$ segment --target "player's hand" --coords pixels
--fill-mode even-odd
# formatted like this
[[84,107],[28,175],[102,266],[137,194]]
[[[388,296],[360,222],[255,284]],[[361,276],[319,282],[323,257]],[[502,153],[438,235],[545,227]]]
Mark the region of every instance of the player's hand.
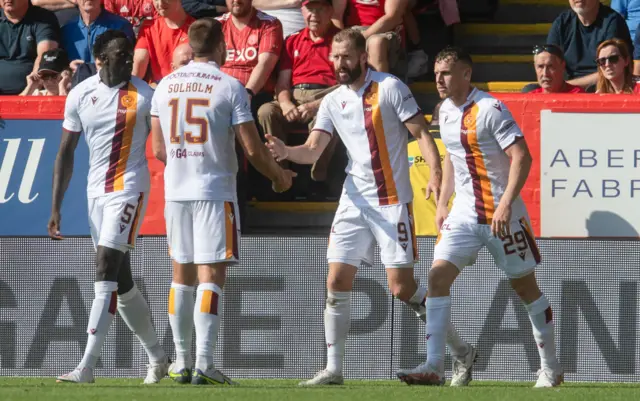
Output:
[[495,237],[502,238],[510,234],[510,228],[511,214],[512,212],[510,204],[506,204],[501,202],[498,206],[494,214],[492,221],[491,227],[492,233]]
[[300,121],[305,123],[309,122],[315,117],[317,113],[317,109],[309,104],[308,102],[307,104],[303,104],[297,107],[297,109],[300,115]]
[[447,207],[437,207],[435,217],[436,224],[438,232],[440,231],[443,224],[446,219],[447,219],[449,212]]
[[292,102],[286,102],[281,104],[281,107],[283,115],[289,123],[290,122],[294,122],[299,120],[300,118],[300,114],[296,105]]
[[270,134],[266,134],[265,137],[267,141],[265,144],[271,153],[274,158],[279,162],[287,159],[288,155],[288,151],[286,146],[283,141],[278,138],[273,136]]
[[48,233],[50,238],[54,240],[62,240],[63,238],[59,230],[60,230],[61,217],[59,213],[52,213],[52,214],[48,223]]
[[287,169],[282,172],[280,179],[276,183],[275,180],[272,184],[272,188],[274,192],[281,193],[286,191],[290,189],[292,185],[293,178],[297,176],[297,173]]
[[429,181],[426,187],[425,195],[425,199],[429,200],[432,194],[433,194],[436,205],[438,204],[440,197],[441,186],[442,180],[442,170],[432,170],[431,172]]

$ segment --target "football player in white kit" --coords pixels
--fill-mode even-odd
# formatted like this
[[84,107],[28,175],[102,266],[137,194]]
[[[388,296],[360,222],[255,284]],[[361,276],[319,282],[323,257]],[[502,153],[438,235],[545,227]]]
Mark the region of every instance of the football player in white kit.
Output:
[[[541,260],[524,203],[519,194],[527,179],[532,159],[522,133],[506,106],[490,95],[471,86],[472,60],[464,50],[454,47],[445,49],[436,56],[435,69],[437,89],[444,101],[439,112],[441,136],[446,149],[442,190],[437,206],[436,219],[440,231],[434,252],[434,260],[428,279],[426,336],[427,342],[427,361],[413,370],[398,372],[400,379],[410,384],[443,385],[445,381],[444,364],[446,329],[451,326],[451,307],[450,288],[462,269],[473,264],[480,249],[486,246],[498,266],[511,281],[512,286],[523,302],[528,312],[541,361],[536,387],[553,387],[563,383],[563,370],[557,359],[551,305],[538,287],[534,270]],[[455,189],[456,196],[450,213],[446,207]],[[470,380],[472,366],[466,365]]]
[[150,130],[150,111],[153,91],[144,81],[131,76],[133,57],[133,45],[122,31],[109,30],[96,39],[93,49],[94,56],[102,65],[98,73],[79,84],[70,92],[66,100],[62,138],[54,169],[52,214],[48,226],[49,236],[54,239],[61,239],[61,205],[73,172],[74,155],[80,136],[84,134],[90,153],[88,183],[89,220],[92,239],[97,253],[95,292],[87,330],[89,335],[83,359],[75,370],[57,379],[62,382],[93,383],[95,367],[117,308],[121,316],[143,345],[150,359],[145,383],[156,383],[167,374],[169,362],[153,328],[148,305],[132,279],[129,251],[133,248],[144,215],[150,187],[150,180],[145,151],[145,146]]
[[[442,171],[438,152],[423,115],[408,87],[393,75],[373,71],[367,67],[366,41],[360,32],[348,29],[336,34],[332,44],[332,58],[340,87],[323,99],[317,117],[317,122],[304,146],[287,147],[277,138],[267,135],[267,145],[278,160],[286,159],[300,164],[314,164],[336,131],[347,148],[349,159],[343,191],[332,226],[327,255],[329,269],[324,320],[327,349],[327,367],[313,378],[299,384],[305,386],[344,383],[342,373],[346,339],[350,324],[351,294],[356,273],[362,262],[372,264],[375,243],[381,247],[381,258],[386,270],[391,293],[410,307],[424,320],[424,302],[427,290],[415,282],[413,268],[418,255],[411,204],[413,193],[410,183],[407,147],[409,132],[417,139],[421,152],[431,169],[431,175],[427,190],[427,199],[431,193],[438,197]],[[449,345],[455,355],[468,355],[471,347],[452,330],[448,335]]]
[[[193,61],[165,77],[158,86],[153,97],[152,116],[153,149],[155,156],[165,164],[165,214],[168,242],[173,263],[173,279],[169,296],[168,312],[176,350],[176,361],[168,373],[176,382],[200,385],[234,383],[214,366],[214,353],[222,312],[222,299],[227,267],[239,263],[240,224],[237,203],[236,176],[238,168],[235,147],[236,136],[249,160],[263,175],[272,180],[274,190],[281,192],[289,189],[295,174],[278,166],[260,140],[251,112],[247,91],[238,80],[221,72],[220,67],[225,62],[226,46],[221,24],[213,18],[202,18],[190,25],[188,34],[194,57]],[[195,370],[191,358],[191,342],[194,323],[196,332],[196,353]],[[195,306],[193,297],[195,282],[199,281]]]

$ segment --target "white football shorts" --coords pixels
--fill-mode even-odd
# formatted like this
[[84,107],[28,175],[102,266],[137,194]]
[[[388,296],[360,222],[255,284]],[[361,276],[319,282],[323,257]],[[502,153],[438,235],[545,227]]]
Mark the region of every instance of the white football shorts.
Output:
[[126,252],[134,248],[136,239],[145,214],[148,200],[148,193],[142,192],[113,192],[94,198],[88,198],[88,208],[90,229],[94,247],[101,246],[118,250],[122,252]]
[[327,257],[329,263],[343,263],[359,267],[362,262],[372,265],[373,261],[375,244],[378,243],[382,262],[386,268],[407,267],[413,267],[418,258],[418,253],[413,218],[412,203],[373,207],[362,207],[350,205],[339,205],[331,229]]
[[498,267],[505,273],[507,277],[513,279],[522,277],[532,272],[542,259],[535,240],[528,216],[524,216],[511,222],[511,234],[502,238],[493,237],[490,225],[486,225],[463,223],[457,223],[455,219],[447,218],[443,224],[437,239],[434,251],[434,260],[446,260],[454,264],[461,270],[465,267],[473,265],[481,248],[486,246]]
[[165,217],[167,229],[167,237],[171,258],[179,263],[209,264],[227,262],[235,265],[239,260],[240,224],[237,204],[234,202],[206,200],[196,201],[165,201]]

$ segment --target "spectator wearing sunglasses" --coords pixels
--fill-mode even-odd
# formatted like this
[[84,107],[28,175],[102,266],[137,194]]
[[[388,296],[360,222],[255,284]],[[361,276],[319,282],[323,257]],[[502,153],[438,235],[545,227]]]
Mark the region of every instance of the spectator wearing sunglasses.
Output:
[[546,42],[556,45],[563,51],[566,63],[566,69],[570,84],[582,87],[586,89],[596,84],[598,77],[598,69],[594,61],[598,44],[608,39],[619,38],[625,42],[629,49],[633,48],[631,37],[625,19],[610,7],[601,4],[599,0],[569,0],[571,9],[560,14],[553,23]]
[[611,39],[603,42],[598,46],[596,62],[598,66],[598,79],[596,93],[603,94],[640,94],[640,85],[633,83],[632,64],[630,54],[625,42],[619,39]]
[[528,85],[521,91],[524,93],[543,94],[556,93],[584,93],[584,90],[580,87],[572,85],[565,81],[564,77],[566,66],[564,55],[561,49],[556,46],[549,44],[538,45],[533,48],[534,60],[534,66],[537,77],[537,84]]
[[19,95],[23,96],[66,96],[70,90],[71,78],[71,72],[69,69],[69,60],[65,50],[58,48],[44,53],[37,72],[30,74],[27,78],[27,86],[24,91]]

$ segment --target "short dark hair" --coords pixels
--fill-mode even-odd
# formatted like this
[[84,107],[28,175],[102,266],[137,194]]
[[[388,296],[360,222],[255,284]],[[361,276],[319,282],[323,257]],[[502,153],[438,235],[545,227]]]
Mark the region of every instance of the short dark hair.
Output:
[[222,24],[214,18],[210,17],[206,17],[197,20],[190,25],[188,32],[189,43],[193,51],[194,57],[199,57],[208,56],[214,53],[220,42],[225,37],[222,28]]
[[349,28],[341,31],[336,34],[333,39],[333,42],[340,43],[346,41],[350,42],[354,46],[357,51],[362,52],[366,52],[366,40],[363,35],[361,31],[356,29]]
[[436,55],[435,61],[438,62],[448,60],[455,62],[462,62],[470,67],[474,66],[470,55],[467,51],[460,47],[452,46],[447,46]]
[[97,59],[103,60],[103,56],[105,52],[106,48],[111,41],[118,39],[126,39],[131,43],[130,39],[124,32],[119,30],[109,29],[103,33],[98,36],[95,41],[92,49],[94,58]]

